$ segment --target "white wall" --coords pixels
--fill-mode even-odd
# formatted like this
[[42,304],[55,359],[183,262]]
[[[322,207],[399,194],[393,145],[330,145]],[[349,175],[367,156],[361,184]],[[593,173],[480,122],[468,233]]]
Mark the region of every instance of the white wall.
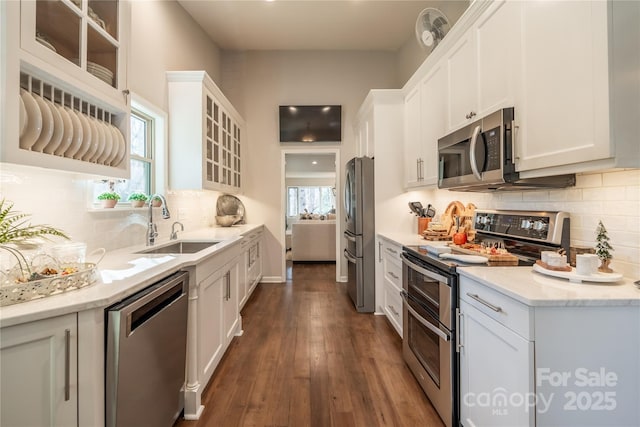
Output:
[[[275,278],[283,276],[282,261],[284,244],[281,240],[280,233],[284,216],[281,210],[281,147],[278,141],[278,105],[283,104],[341,104],[343,115],[343,140],[340,146],[341,171],[345,162],[355,156],[356,150],[352,125],[355,114],[371,88],[397,88],[395,55],[391,53],[343,52],[296,52],[256,51],[244,53],[223,54],[223,74],[222,89],[246,120],[249,145],[245,151],[246,157],[245,165],[249,173],[244,181],[247,211],[259,216],[255,221],[265,223],[266,229],[264,276]],[[341,188],[345,179],[342,172],[337,184]],[[340,274],[347,275],[343,267]],[[230,81],[225,76],[233,76]]]
[[[637,280],[640,276],[640,169],[578,175],[576,186],[568,189],[509,193],[465,193],[442,190],[432,190],[408,193],[398,199],[400,213],[407,205],[403,202],[420,201],[425,205],[431,202],[436,208],[437,214],[441,214],[452,200],[460,200],[463,204],[474,203],[478,208],[494,209],[565,211],[571,213],[571,245],[593,247],[595,243],[595,230],[600,219],[608,231],[610,243],[614,247],[612,266],[614,270]],[[407,213],[402,221],[400,231],[417,232],[417,219]]]
[[219,82],[221,78],[221,51],[176,1],[155,0],[131,1],[131,46],[128,76],[131,90],[167,112],[167,96],[166,71],[189,70],[205,70],[215,82]]
[[[400,86],[404,85],[418,68],[426,59],[429,55],[430,51],[421,47],[418,43],[415,37],[410,37],[401,48],[397,51],[397,69]],[[440,1],[433,5],[443,12],[449,21],[452,27],[468,7],[470,2],[466,0],[448,0]]]

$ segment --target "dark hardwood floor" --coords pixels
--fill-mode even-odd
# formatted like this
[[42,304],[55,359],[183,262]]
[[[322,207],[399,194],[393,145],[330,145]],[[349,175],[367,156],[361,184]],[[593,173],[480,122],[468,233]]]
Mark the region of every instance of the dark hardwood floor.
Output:
[[234,339],[201,398],[205,409],[199,421],[177,421],[177,427],[286,426],[296,427],[401,426],[443,426],[442,422],[402,359],[400,338],[384,316],[357,313],[347,295],[344,283],[335,283],[335,264],[296,264],[286,284],[260,284],[242,311],[244,335]]

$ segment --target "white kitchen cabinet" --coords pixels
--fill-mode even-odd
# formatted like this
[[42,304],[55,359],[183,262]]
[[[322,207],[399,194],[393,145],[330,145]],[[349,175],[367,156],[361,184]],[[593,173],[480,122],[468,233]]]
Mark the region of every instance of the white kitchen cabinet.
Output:
[[420,135],[420,147],[422,163],[422,184],[426,186],[436,186],[438,178],[438,139],[445,135],[447,106],[449,101],[446,96],[446,70],[443,64],[439,63],[430,71],[420,83],[421,100],[420,107],[421,128]]
[[367,106],[366,111],[361,111],[355,121],[354,130],[356,142],[356,153],[358,157],[375,157],[375,143],[374,145],[375,138],[373,124],[374,126],[374,111],[372,103],[368,103]]
[[423,163],[421,141],[421,114],[420,106],[421,100],[419,84],[407,94],[404,99],[404,139],[403,150],[404,154],[405,184],[407,188],[414,187],[422,185],[423,175]]
[[223,329],[225,341],[225,349],[238,331],[238,326],[240,322],[239,311],[238,289],[239,285],[239,259],[235,259],[230,265],[225,266],[224,270],[226,270],[222,276],[223,284],[227,289],[223,288],[222,310],[223,314]]
[[444,60],[446,64],[448,77],[447,92],[448,107],[447,122],[447,131],[455,129],[477,118],[477,71],[476,50],[474,44],[474,31],[470,30],[448,51]]
[[447,101],[447,133],[493,112],[500,108],[513,105],[518,75],[516,72],[518,63],[515,59],[520,52],[519,38],[515,36],[511,37],[504,34],[516,34],[519,27],[519,19],[520,1],[495,1],[476,21],[447,53],[444,59],[448,70]]
[[167,72],[168,88],[170,137],[169,146],[169,179],[170,187],[175,190],[192,189],[205,189],[237,193],[241,191],[242,181],[242,143],[244,136],[244,121],[237,111],[207,74],[203,71],[183,71],[181,72]]
[[404,120],[405,124],[404,153],[405,175],[405,188],[432,186],[437,185],[438,169],[437,140],[445,134],[446,107],[448,102],[446,95],[446,70],[442,63],[437,63],[405,98]]
[[200,348],[200,364],[199,373],[205,384],[209,380],[232,338],[235,334],[239,323],[238,300],[238,273],[237,268],[239,260],[233,259],[200,282],[199,286],[198,329],[201,334],[199,342]]
[[[486,315],[466,302],[468,298],[462,294],[460,305],[462,320],[459,340],[462,346],[460,351],[460,423],[465,426],[535,426],[535,410],[525,406],[511,406],[507,403],[510,396],[530,396],[534,389],[534,344],[497,321]],[[489,397],[489,404],[485,404],[485,397]],[[505,401],[499,400],[504,397]]]
[[382,300],[379,304],[391,324],[399,335],[402,337],[403,325],[403,319],[402,300],[400,294],[402,287],[402,264],[400,256],[402,252],[401,245],[378,235],[378,262],[376,282],[382,283]]
[[516,116],[519,127],[516,133],[516,169],[521,172],[528,171],[523,177],[556,173],[577,172],[615,167],[640,167],[640,154],[638,143],[640,136],[637,119],[640,115],[640,80],[636,77],[640,59],[640,37],[638,31],[638,20],[640,16],[640,2],[584,1],[576,2],[548,1],[544,2],[523,2],[521,14],[521,43],[522,84],[516,108]]
[[[545,300],[545,290],[538,291],[543,304],[529,306],[502,292],[502,283],[493,287],[488,276],[478,280],[461,269],[460,275],[460,313],[458,320],[460,371],[460,421],[463,426],[486,425],[523,426],[548,425],[638,425],[640,421],[638,406],[640,367],[640,308],[631,300],[622,304],[618,301],[592,301],[589,292],[568,291],[566,300]],[[531,275],[531,286],[540,286]],[[550,281],[541,286],[555,286]],[[507,269],[498,275],[510,274]],[[509,279],[498,279],[505,284]]]
[[1,401],[0,424],[4,426],[78,426],[78,361],[77,357],[78,341],[76,313],[7,327],[0,330],[0,397]]
[[[130,169],[128,148],[130,103],[127,87],[127,65],[130,23],[130,5],[128,1],[101,2],[85,0],[48,2],[26,1],[1,2],[2,28],[1,42],[3,54],[1,88],[5,101],[0,108],[0,125],[3,141],[0,151],[0,161],[108,177],[128,178]],[[26,110],[34,117],[45,108],[43,123],[53,123],[52,136],[33,145],[20,140],[20,98],[21,90],[40,96],[47,100],[35,110]],[[75,158],[60,148],[61,137],[67,142],[69,134],[79,135],[78,127],[83,129],[82,144],[105,154],[94,158]],[[77,127],[69,116],[68,110],[91,119],[83,128],[78,120]],[[111,156],[107,153],[117,146],[122,156]],[[107,125],[116,126],[118,135]],[[45,124],[40,134],[45,135]]]
[[240,309],[244,306],[262,277],[262,238],[263,234],[262,227],[244,236],[241,245],[243,253],[240,267],[239,294],[238,298]]
[[234,336],[242,334],[242,323],[239,311],[239,293],[240,279],[239,268],[242,258],[241,244],[238,242],[196,265],[189,277],[189,319],[187,345],[187,378],[185,390],[185,419],[198,419],[203,409],[201,402],[202,393]]

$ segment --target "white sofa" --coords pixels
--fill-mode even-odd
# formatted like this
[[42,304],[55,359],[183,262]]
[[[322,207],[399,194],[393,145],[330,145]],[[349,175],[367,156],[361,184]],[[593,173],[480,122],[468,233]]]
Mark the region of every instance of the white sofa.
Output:
[[336,261],[336,240],[335,236],[336,230],[336,220],[300,220],[292,224],[291,237],[292,261]]

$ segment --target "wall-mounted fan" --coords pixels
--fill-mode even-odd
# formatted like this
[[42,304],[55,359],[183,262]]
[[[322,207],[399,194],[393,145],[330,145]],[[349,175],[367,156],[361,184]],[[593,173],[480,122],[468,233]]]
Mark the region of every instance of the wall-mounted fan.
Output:
[[440,10],[433,8],[426,8],[421,11],[417,19],[415,28],[416,36],[419,44],[426,49],[433,50],[444,37],[450,28],[448,19]]

